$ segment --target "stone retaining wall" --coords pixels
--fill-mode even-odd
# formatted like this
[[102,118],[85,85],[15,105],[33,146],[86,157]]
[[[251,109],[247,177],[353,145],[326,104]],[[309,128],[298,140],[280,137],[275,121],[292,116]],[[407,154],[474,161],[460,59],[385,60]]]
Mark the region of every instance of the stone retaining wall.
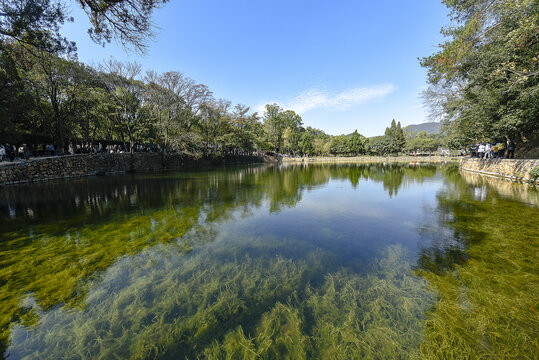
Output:
[[539,166],[539,160],[527,159],[488,159],[466,158],[462,158],[460,164],[460,170],[473,172],[509,179],[514,181],[533,182],[530,172],[535,168]]
[[430,156],[421,157],[407,156],[390,156],[386,157],[378,156],[361,156],[359,157],[320,157],[286,158],[288,157],[282,158],[282,163],[415,163],[435,163],[458,162],[459,158],[452,157]]
[[0,163],[0,185],[24,183],[86,176],[155,170],[167,170],[218,165],[260,163],[272,159],[256,156],[223,156],[207,157],[182,154],[138,153],[132,154],[116,153],[110,154],[74,155],[31,159],[27,161],[12,163]]

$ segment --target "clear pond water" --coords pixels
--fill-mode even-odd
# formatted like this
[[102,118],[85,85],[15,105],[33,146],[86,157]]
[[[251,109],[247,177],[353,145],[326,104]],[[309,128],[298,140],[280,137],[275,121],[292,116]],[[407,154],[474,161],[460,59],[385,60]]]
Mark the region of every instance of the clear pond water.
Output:
[[104,177],[0,188],[0,357],[11,359],[364,359],[535,358],[538,353],[539,305],[539,195],[535,188],[459,173],[457,165],[340,164],[336,165],[284,166],[270,165]]

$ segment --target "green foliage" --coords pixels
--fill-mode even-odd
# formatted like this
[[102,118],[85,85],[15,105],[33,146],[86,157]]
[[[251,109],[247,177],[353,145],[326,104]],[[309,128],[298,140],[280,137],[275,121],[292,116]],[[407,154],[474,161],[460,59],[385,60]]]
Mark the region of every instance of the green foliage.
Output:
[[439,145],[438,141],[435,136],[430,136],[425,132],[421,132],[416,135],[409,137],[404,148],[405,151],[411,152],[415,152],[428,153],[436,151],[438,149]]
[[403,148],[406,142],[404,131],[401,126],[400,122],[396,123],[394,118],[391,123],[390,127],[386,128],[385,133],[385,138],[380,145],[378,152],[382,154],[398,154]]
[[351,137],[349,139],[349,146],[348,144],[349,149],[349,153],[355,156],[356,156],[365,152],[363,144],[361,137],[361,135],[355,130]]
[[[67,190],[62,183],[10,189],[27,215],[12,220],[7,211],[1,211],[0,300],[1,340],[15,358],[159,358],[256,359],[292,358],[365,359],[424,358],[527,358],[538,351],[534,341],[537,325],[536,229],[528,222],[536,216],[537,208],[496,194],[495,187],[469,183],[462,178],[456,166],[355,165],[272,167],[140,176],[136,182],[123,176],[106,192],[97,191],[87,180],[80,182],[80,192],[69,193],[81,203],[79,207],[50,205],[49,194]],[[369,263],[355,258],[343,263],[329,244],[298,238],[232,230],[230,220],[246,221],[254,208],[259,215],[261,203],[272,213],[297,204],[305,191],[327,183],[332,179],[346,180],[356,187],[360,178],[381,184],[391,197],[411,184],[442,176],[445,191],[436,192],[436,208],[426,208],[417,229],[421,236],[419,258],[408,256],[401,246],[389,246]],[[341,233],[328,233],[328,239],[338,239]],[[428,285],[438,298],[425,289]]]
[[[427,279],[440,299],[428,314],[426,337],[421,345],[421,352],[425,358],[532,359],[539,349],[536,340],[538,322],[537,310],[539,277],[536,269],[538,229],[529,223],[537,214],[537,207],[525,205],[514,200],[504,201],[500,195],[492,194],[485,199],[477,195],[477,189],[486,188],[482,184],[472,185],[463,180],[458,173],[458,169],[446,169],[446,177],[453,185],[451,196],[439,195],[437,211],[439,219],[433,219],[430,230],[438,240],[436,247],[423,249],[417,273]],[[500,221],[500,214],[511,216]],[[444,229],[450,229],[448,236],[444,236]]]
[[[7,41],[16,41],[53,54],[76,51],[75,43],[69,41],[60,35],[61,25],[68,21],[74,21],[69,16],[70,11],[63,2],[54,0],[24,0],[20,1],[1,1],[0,6],[0,42]],[[87,30],[91,38],[96,42],[103,45],[114,38],[124,46],[130,46],[139,51],[145,50],[147,40],[152,37],[152,26],[151,17],[154,9],[167,2],[167,0],[100,1],[82,0],[77,2],[89,17],[91,28]]]
[[21,1],[2,1],[0,4],[0,43],[4,43],[10,41],[16,41],[20,43],[29,45],[39,50],[51,53],[62,53],[74,51],[76,48],[74,43],[69,41],[60,34],[60,29],[62,24],[69,19],[66,9],[61,1],[47,0],[23,0]]
[[340,155],[347,155],[350,153],[349,142],[349,138],[345,135],[342,135],[338,136],[333,136],[331,139],[330,145],[329,149],[331,154]]
[[436,114],[441,114],[450,129],[449,133],[450,137],[456,137],[459,143],[463,144],[485,138],[501,138],[507,136],[512,138],[535,131],[539,128],[539,124],[536,120],[539,116],[539,42],[536,35],[539,31],[539,5],[537,1],[530,0],[520,1],[500,1],[444,1],[451,11],[453,23],[442,32],[449,39],[440,46],[439,52],[422,60],[422,65],[428,69],[428,80],[431,85],[426,94],[426,99],[433,107]]
[[538,178],[539,180],[539,166],[534,168],[530,171],[530,176],[533,181],[537,181]]
[[29,130],[31,122],[32,109],[35,109],[34,99],[30,94],[24,79],[19,75],[16,63],[11,54],[4,49],[0,42],[0,140],[1,143],[8,142],[14,143],[20,140],[22,134]]
[[302,154],[309,155],[313,155],[314,153],[313,136],[307,131],[303,133],[300,146]]
[[399,145],[396,140],[392,137],[388,136],[380,136],[376,137],[370,138],[367,144],[368,152],[375,155],[396,155],[401,149]]

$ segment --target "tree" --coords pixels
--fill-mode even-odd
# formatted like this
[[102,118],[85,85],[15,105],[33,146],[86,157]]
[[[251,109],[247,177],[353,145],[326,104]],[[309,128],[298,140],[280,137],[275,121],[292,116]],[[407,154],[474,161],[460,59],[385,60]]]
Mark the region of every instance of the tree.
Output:
[[140,64],[136,63],[122,63],[112,59],[102,65],[102,68],[109,72],[102,74],[102,80],[111,96],[110,100],[112,106],[108,114],[120,134],[123,142],[126,135],[130,145],[129,147],[131,154],[134,150],[135,143],[143,137],[148,130],[151,118],[150,113],[148,108],[142,108],[147,96],[146,87],[142,81],[138,80],[141,70]]
[[284,132],[287,126],[286,119],[282,115],[282,109],[276,104],[266,104],[266,111],[263,118],[265,131],[267,135],[268,144],[271,148],[271,150],[275,150],[277,152],[281,151],[283,144],[283,138]]
[[69,41],[60,35],[60,27],[65,21],[70,20],[66,15],[66,9],[60,1],[50,0],[2,0],[0,3],[0,43],[5,43],[14,41],[22,45],[28,45],[36,48],[41,51],[45,51],[51,53],[58,53],[71,52],[75,50],[75,44]]
[[372,154],[379,155],[383,155],[397,154],[400,150],[399,144],[395,141],[393,137],[389,136],[379,136],[377,137],[369,138],[367,143],[367,147],[368,151]]
[[304,131],[300,143],[301,153],[308,156],[313,154],[314,152],[313,137],[311,133],[306,131]]
[[32,131],[31,117],[31,113],[37,107],[31,94],[28,84],[18,71],[17,65],[15,60],[9,52],[0,50],[0,81],[0,143],[7,142],[15,142],[22,132]]
[[517,1],[488,0],[444,0],[451,12],[451,25],[441,31],[448,39],[434,55],[422,59],[420,64],[428,69],[428,81],[430,86],[425,98],[432,104],[435,113],[441,114],[448,128],[452,143],[460,143],[474,141],[487,137],[515,136],[537,131],[539,127],[539,64],[536,57],[539,52],[539,23],[536,18],[539,11],[539,2],[531,0]]
[[414,136],[409,138],[406,144],[405,149],[406,151],[415,152],[432,152],[437,150],[439,146],[438,141],[434,137],[430,136],[424,131]]
[[400,152],[403,148],[406,142],[405,134],[399,121],[397,125],[394,118],[391,123],[390,127],[386,128],[385,132],[385,136],[387,137],[392,141],[386,141],[386,144],[393,144],[389,147],[393,149],[390,153],[396,153]]
[[95,42],[103,44],[110,42],[113,38],[120,42],[124,47],[133,46],[137,51],[145,52],[147,40],[153,36],[151,18],[154,9],[160,7],[169,0],[76,0],[87,14],[92,25],[88,32],[90,36]]
[[[59,32],[61,25],[66,21],[73,21],[67,16],[68,10],[60,0],[3,0],[0,4],[0,41],[11,39],[37,48],[50,53],[56,53],[75,50],[75,44],[66,40]],[[135,50],[143,52],[146,48],[146,41],[153,36],[151,18],[154,9],[163,5],[168,0],[77,0],[77,2],[87,14],[92,25],[88,32],[92,40],[103,45],[109,42],[114,38],[124,46],[132,46]]]
[[361,136],[356,129],[349,139],[349,150],[350,154],[356,156],[364,153],[364,148],[363,143],[361,139]]
[[26,78],[35,94],[39,97],[38,108],[45,122],[40,127],[53,136],[59,153],[63,155],[66,137],[71,135],[74,128],[73,123],[81,93],[79,91],[83,85],[85,69],[83,65],[71,59],[65,59],[44,51],[28,52],[26,46],[19,46],[16,50],[19,57],[18,62],[23,63]]
[[349,140],[347,136],[345,135],[341,135],[337,136],[333,136],[330,143],[329,150],[331,154],[340,155],[347,155],[350,153],[349,144]]
[[281,112],[281,116],[285,125],[285,130],[283,134],[283,152],[291,154],[296,154],[301,152],[301,148],[300,143],[302,135],[305,130],[302,126],[302,118],[292,110],[286,110]]
[[259,122],[257,113],[249,115],[250,108],[244,105],[239,104],[235,106],[231,116],[231,126],[234,138],[233,145],[235,147],[247,151],[251,151],[255,149],[257,139],[261,131],[261,125]]

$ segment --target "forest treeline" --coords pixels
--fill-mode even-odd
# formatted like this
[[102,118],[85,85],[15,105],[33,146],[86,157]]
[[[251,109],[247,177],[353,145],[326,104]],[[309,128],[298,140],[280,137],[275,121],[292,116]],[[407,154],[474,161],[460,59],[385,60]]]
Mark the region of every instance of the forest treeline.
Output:
[[[163,151],[209,153],[235,151],[261,151],[295,155],[329,155],[352,156],[369,153],[376,154],[396,154],[407,147],[403,129],[394,120],[384,136],[367,139],[356,131],[349,135],[333,136],[303,124],[302,118],[292,110],[283,109],[277,104],[267,104],[263,116],[253,113],[244,104],[232,105],[230,101],[215,98],[208,87],[176,71],[160,73],[150,70],[144,72],[139,64],[132,62],[124,63],[111,59],[93,67],[80,62],[73,56],[61,56],[18,43],[4,41],[1,48],[0,61],[3,71],[0,78],[2,104],[0,109],[1,143],[20,144],[54,143],[59,153],[66,152],[69,143],[120,144],[128,151],[141,144],[151,144]],[[408,145],[417,144],[416,149],[434,151],[439,147],[439,141],[420,133],[415,139],[409,138]],[[428,138],[427,144],[416,140]]]
[[[124,149],[133,149],[135,144],[151,144],[163,151],[214,152],[231,150],[279,152],[294,155],[323,155],[396,154],[402,152],[431,152],[442,146],[460,150],[469,144],[508,137],[524,140],[539,131],[539,2],[531,0],[510,2],[499,0],[443,0],[450,10],[451,24],[442,30],[447,39],[436,53],[420,61],[428,70],[429,88],[424,95],[435,116],[445,123],[444,135],[408,134],[394,120],[382,136],[367,139],[356,131],[352,134],[333,136],[304,125],[299,114],[272,104],[266,105],[264,114],[253,113],[246,105],[233,105],[229,101],[215,98],[208,87],[175,71],[159,73],[142,69],[140,65],[109,60],[93,67],[77,61],[76,44],[61,36],[59,29],[68,18],[64,3],[53,0],[5,0],[0,5],[0,142],[16,144],[54,143],[61,154],[70,142],[85,143],[122,144]],[[154,9],[165,4],[166,0],[73,1],[85,11],[92,25],[88,35],[101,45],[114,39],[124,45],[143,51],[152,32],[151,17]]]
[[[422,133],[406,147],[401,127],[393,122],[384,136],[369,140],[356,132],[346,135],[332,136],[303,124],[301,117],[292,110],[282,109],[277,104],[268,104],[263,115],[252,113],[246,105],[232,105],[229,101],[215,98],[208,87],[176,71],[160,73],[151,70],[143,71],[140,65],[109,60],[93,67],[77,61],[76,44],[60,34],[61,24],[70,21],[68,3],[52,0],[5,0],[0,5],[0,143],[40,145],[53,144],[59,153],[65,152],[70,144],[121,144],[124,150],[133,150],[136,144],[148,144],[163,151],[218,152],[233,150],[248,151],[266,151],[296,155],[324,155],[395,154],[413,145],[420,151],[433,150],[441,142]],[[166,0],[104,0],[98,3],[91,1],[78,1],[71,4],[81,7],[88,16],[92,27],[88,30],[90,38],[102,45],[114,39],[126,47],[143,52],[152,34],[151,18],[153,10],[165,4]]]

